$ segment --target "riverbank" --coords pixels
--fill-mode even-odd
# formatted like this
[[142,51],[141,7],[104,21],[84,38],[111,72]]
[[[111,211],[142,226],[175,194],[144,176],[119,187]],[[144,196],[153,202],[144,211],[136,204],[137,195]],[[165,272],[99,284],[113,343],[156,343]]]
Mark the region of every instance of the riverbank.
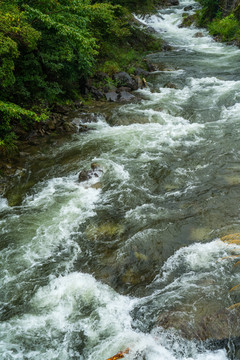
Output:
[[208,29],[210,35],[212,35],[215,41],[223,42],[229,45],[240,47],[240,6],[239,1],[233,1],[235,0],[228,1],[222,0],[217,2],[204,0],[197,0],[202,6],[200,10],[197,10],[195,14],[189,16],[185,13],[182,26],[191,26],[193,23],[197,26],[203,28],[203,27]]
[[[152,72],[158,70],[157,66],[146,60],[146,55],[152,52],[156,52],[170,50],[170,48],[166,43],[162,41],[158,33],[152,28],[147,26],[142,22],[131,15],[127,22],[129,33],[120,41],[108,43],[111,48],[106,51],[101,52],[98,61],[98,66],[93,75],[86,78],[81,85],[81,91],[76,100],[61,102],[55,102],[52,104],[45,102],[45,108],[36,104],[31,105],[32,110],[37,107],[36,118],[28,122],[24,120],[25,113],[19,117],[15,115],[15,109],[9,117],[4,115],[4,107],[0,107],[0,112],[3,111],[2,115],[7,125],[7,129],[4,130],[4,121],[1,127],[3,144],[0,143],[0,193],[3,195],[8,192],[12,180],[20,174],[24,174],[27,160],[30,155],[42,150],[43,144],[55,143],[57,139],[61,139],[65,136],[81,131],[84,132],[88,130],[84,124],[75,126],[72,121],[77,114],[88,111],[88,106],[93,109],[97,103],[112,103],[121,104],[139,101],[139,96],[134,93],[137,90],[147,86],[147,76]],[[172,5],[176,5],[178,1],[168,1],[158,3],[158,8]],[[44,120],[37,118],[41,113],[44,109]],[[10,140],[6,140],[9,133],[11,135]]]
[[[0,150],[5,156],[14,151],[21,133],[34,130],[36,123],[55,118],[55,107],[71,105],[70,109],[76,103],[86,102],[105,98],[105,93],[110,92],[116,87],[125,85],[120,78],[114,78],[114,74],[124,72],[133,77],[136,68],[147,67],[143,60],[146,53],[161,50],[161,40],[143,28],[142,24],[133,17],[132,11],[142,12],[153,11],[156,4],[152,1],[143,1],[140,6],[136,3],[127,1],[120,5],[118,1],[113,0],[112,3],[94,3],[70,2],[66,7],[64,1],[48,4],[35,3],[30,6],[19,0],[15,0],[11,3],[7,1],[0,4],[0,18],[2,25],[0,29],[0,35],[2,39],[2,50],[0,54],[0,116],[2,120],[0,127]],[[132,90],[140,86],[141,79],[127,81]],[[125,100],[128,95],[124,93],[120,96]],[[132,84],[137,81],[138,85]]]

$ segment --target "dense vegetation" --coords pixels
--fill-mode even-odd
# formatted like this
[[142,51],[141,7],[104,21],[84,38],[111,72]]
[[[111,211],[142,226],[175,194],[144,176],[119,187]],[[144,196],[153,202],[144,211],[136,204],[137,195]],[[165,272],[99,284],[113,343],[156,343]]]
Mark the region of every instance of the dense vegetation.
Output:
[[[125,67],[135,63],[139,57],[138,51],[146,50],[141,47],[141,42],[134,44],[140,47],[134,47],[132,40],[138,30],[131,25],[131,11],[139,9],[148,10],[154,6],[153,0],[113,0],[109,1],[79,0],[0,0],[0,141],[0,149],[10,149],[14,144],[15,135],[14,127],[20,125],[26,128],[36,121],[41,121],[47,118],[46,113],[53,103],[77,98],[82,91],[86,79],[100,69],[110,73],[121,70]],[[155,46],[154,41],[149,45],[151,49]]]
[[207,26],[211,35],[216,36],[219,40],[227,42],[232,42],[239,46],[240,42],[240,6],[239,2],[219,0],[199,0],[203,8],[198,12],[197,17],[198,25],[203,26]]

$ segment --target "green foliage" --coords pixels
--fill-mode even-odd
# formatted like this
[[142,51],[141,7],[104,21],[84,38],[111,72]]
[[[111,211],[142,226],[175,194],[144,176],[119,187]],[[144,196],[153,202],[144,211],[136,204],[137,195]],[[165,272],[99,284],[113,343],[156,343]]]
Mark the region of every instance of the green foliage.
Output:
[[25,129],[29,128],[29,125],[35,122],[44,121],[48,118],[45,114],[37,115],[35,112],[27,110],[15,104],[6,102],[0,101],[0,116],[1,120],[0,125],[0,147],[5,147],[10,151],[14,146],[14,141],[16,140],[16,136],[13,130],[14,125],[19,125]]
[[127,68],[131,62],[133,67],[139,64],[139,52],[159,47],[159,43],[152,39],[145,40],[145,36],[135,45],[135,39],[142,33],[134,34],[129,22],[132,17],[129,9],[136,11],[140,8],[152,8],[155,0],[108,0],[104,1],[84,0],[0,0],[0,115],[1,119],[0,128],[0,146],[13,143],[15,138],[14,127],[19,125],[25,128],[40,119],[44,120],[44,116],[38,116],[35,112],[27,110],[42,101],[48,105],[76,98],[84,87],[85,79],[94,73],[97,69],[98,64],[102,63],[102,69],[110,74]]
[[202,9],[197,12],[197,22],[199,26],[206,26],[212,19],[216,17],[216,15],[220,9],[219,6],[219,0],[198,0],[198,2],[202,5]]
[[219,35],[223,41],[227,41],[238,40],[240,39],[240,25],[238,21],[234,16],[235,15],[231,14],[230,15],[222,19],[215,19],[209,24],[209,28],[210,34],[215,35]]
[[155,11],[155,5],[156,5],[162,2],[161,1],[151,0],[110,0],[111,3],[115,5],[116,4],[118,4],[129,9],[131,11],[138,12],[140,11],[141,13]]

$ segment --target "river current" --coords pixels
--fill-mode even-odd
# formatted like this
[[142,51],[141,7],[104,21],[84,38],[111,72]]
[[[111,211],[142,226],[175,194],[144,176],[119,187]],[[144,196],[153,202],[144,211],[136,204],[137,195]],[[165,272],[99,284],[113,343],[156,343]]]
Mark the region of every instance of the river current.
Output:
[[[219,237],[240,231],[240,90],[239,49],[215,42],[206,31],[193,28],[179,28],[185,6],[192,5],[195,9],[199,5],[190,0],[180,0],[180,5],[141,20],[151,26],[172,46],[172,50],[150,55],[149,59],[163,69],[148,76],[149,87],[138,91],[141,102],[114,107],[110,116],[99,114],[95,122],[89,122],[90,132],[74,135],[61,145],[49,148],[34,160],[25,177],[19,181],[16,191],[22,188],[21,201],[12,207],[5,198],[0,199],[0,316],[0,359],[5,360],[104,360],[125,349],[131,349],[125,358],[131,360],[217,360],[238,359],[239,353],[229,352],[224,346],[210,347],[204,342],[184,338],[176,329],[159,327],[159,319],[165,314],[177,315],[175,322],[191,324],[195,317],[223,309],[239,301],[239,293],[230,294],[229,289],[240,282],[240,272],[229,255],[239,249],[221,241]],[[78,175],[81,170],[90,168],[91,163],[99,163],[98,177],[79,183]],[[194,36],[201,30],[203,37]],[[163,85],[173,83],[175,88]]]

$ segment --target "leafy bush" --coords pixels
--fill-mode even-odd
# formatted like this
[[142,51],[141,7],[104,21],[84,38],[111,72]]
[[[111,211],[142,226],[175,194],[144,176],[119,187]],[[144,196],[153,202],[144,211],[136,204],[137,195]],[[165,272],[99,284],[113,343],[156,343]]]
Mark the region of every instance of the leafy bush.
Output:
[[240,37],[240,25],[238,21],[234,16],[235,15],[231,14],[230,15],[222,19],[216,19],[212,21],[213,22],[209,24],[209,28],[210,34],[215,35],[219,35],[223,41],[227,41],[238,40]]
[[14,142],[16,139],[16,135],[14,134],[13,127],[16,124],[20,124],[23,128],[27,129],[29,125],[35,122],[44,121],[48,118],[45,114],[37,115],[35,112],[27,110],[15,104],[6,102],[0,101],[0,116],[1,120],[0,125],[0,147],[6,147],[9,151],[15,146]]
[[141,50],[136,50],[136,44],[132,45],[136,37],[129,23],[131,16],[129,9],[152,7],[155,0],[109,0],[103,1],[81,0],[0,0],[0,114],[1,118],[0,131],[0,145],[10,143],[14,140],[13,125],[27,126],[33,121],[38,121],[39,117],[34,111],[29,111],[35,104],[43,101],[47,106],[57,102],[75,98],[85,87],[85,79],[95,72],[100,63],[110,74],[127,67],[131,61],[137,64],[138,52],[145,48],[153,48],[154,41],[150,41],[145,44],[140,41],[137,46]]

